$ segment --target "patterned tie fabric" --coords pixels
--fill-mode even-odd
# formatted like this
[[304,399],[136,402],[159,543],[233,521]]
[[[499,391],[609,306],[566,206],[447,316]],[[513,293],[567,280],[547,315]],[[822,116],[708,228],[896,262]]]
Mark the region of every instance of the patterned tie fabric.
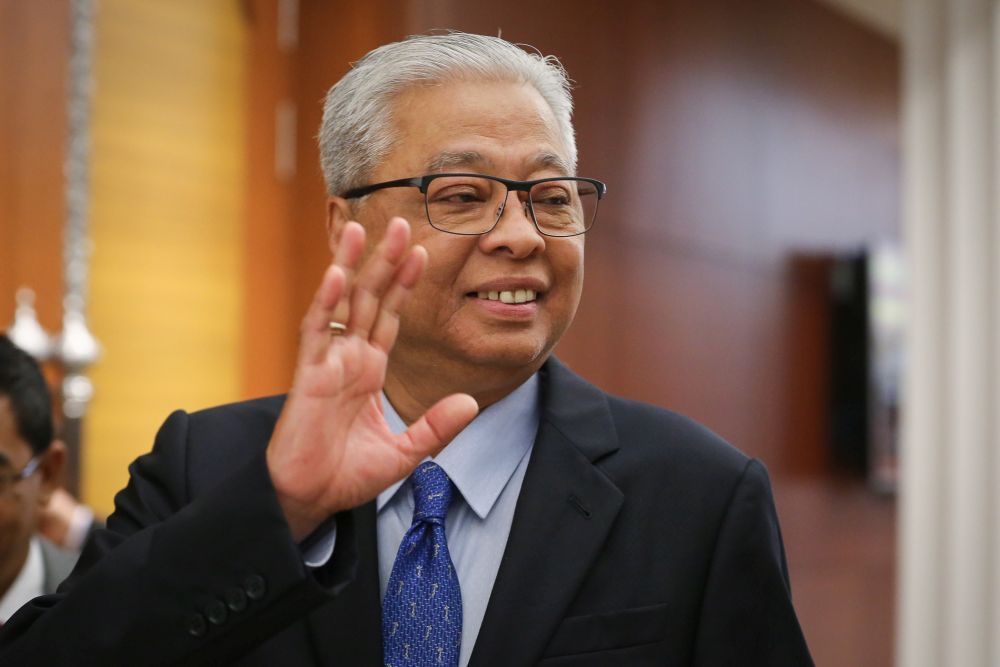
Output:
[[383,638],[385,667],[447,666],[458,667],[462,627],[462,606],[459,582],[446,542],[445,519],[452,497],[453,487],[446,473],[435,463],[429,461],[421,464],[410,477],[415,505],[412,524],[402,539],[391,573],[383,602]]

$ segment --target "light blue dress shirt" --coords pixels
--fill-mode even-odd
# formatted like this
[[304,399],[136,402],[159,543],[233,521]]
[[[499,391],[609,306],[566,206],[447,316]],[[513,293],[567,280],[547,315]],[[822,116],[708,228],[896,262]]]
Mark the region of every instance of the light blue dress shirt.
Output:
[[[537,372],[507,397],[483,410],[434,460],[447,473],[459,492],[454,497],[446,519],[448,546],[459,578],[463,611],[463,628],[459,665],[467,665],[477,638],[510,531],[515,508],[540,421],[539,382]],[[414,504],[410,484],[407,478],[392,485],[377,496],[377,536],[380,579],[380,599],[384,598],[386,588],[400,543],[411,524]],[[320,567],[329,561],[335,547],[336,525],[332,525],[302,553],[308,567]],[[382,401],[385,419],[393,433],[405,432],[406,425],[383,394]]]
[[[537,373],[507,397],[483,410],[434,460],[449,476],[459,493],[454,496],[445,524],[449,548],[460,582],[463,613],[463,627],[459,665],[467,665],[477,638],[511,528],[514,511],[540,421],[539,381]],[[413,499],[409,481],[403,479],[377,496],[377,529],[381,594],[383,598],[399,545],[412,520]],[[393,432],[400,433],[407,427],[383,395],[384,416]]]

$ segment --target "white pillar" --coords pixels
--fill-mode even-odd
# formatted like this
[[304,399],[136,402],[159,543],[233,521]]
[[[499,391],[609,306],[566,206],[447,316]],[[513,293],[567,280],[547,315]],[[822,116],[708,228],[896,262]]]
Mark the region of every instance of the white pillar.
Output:
[[909,260],[910,294],[900,508],[897,664],[903,667],[994,667],[1000,662],[1000,439],[1000,165],[1000,0],[907,0],[904,16],[904,238]]

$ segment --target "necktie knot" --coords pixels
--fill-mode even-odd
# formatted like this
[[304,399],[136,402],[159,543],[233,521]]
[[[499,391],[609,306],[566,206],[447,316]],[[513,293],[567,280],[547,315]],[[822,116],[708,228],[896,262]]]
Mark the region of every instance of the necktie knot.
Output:
[[411,475],[411,481],[414,498],[414,520],[439,521],[443,522],[447,514],[452,498],[452,485],[450,479],[441,467],[431,461],[427,461],[418,466]]

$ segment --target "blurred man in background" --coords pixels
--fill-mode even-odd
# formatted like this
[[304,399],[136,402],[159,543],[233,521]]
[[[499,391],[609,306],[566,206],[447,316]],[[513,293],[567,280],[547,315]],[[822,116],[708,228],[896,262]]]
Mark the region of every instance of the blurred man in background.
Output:
[[[65,447],[54,439],[50,392],[36,361],[17,347],[5,336],[0,335],[0,623],[5,623],[10,616],[27,601],[42,594],[53,592],[71,570],[79,554],[61,549],[47,539],[37,534],[41,521],[60,482],[66,455]],[[62,508],[74,503],[63,503],[52,512],[51,525],[61,525]],[[57,530],[58,535],[69,536],[68,525],[66,530]]]

